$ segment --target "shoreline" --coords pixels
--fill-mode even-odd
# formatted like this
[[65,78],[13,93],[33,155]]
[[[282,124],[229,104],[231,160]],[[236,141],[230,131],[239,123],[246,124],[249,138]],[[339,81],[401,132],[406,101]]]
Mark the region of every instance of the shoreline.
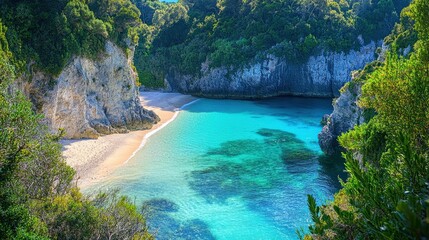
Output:
[[176,119],[179,114],[183,109],[199,100],[200,99],[189,95],[185,95],[177,93],[149,92],[140,92],[140,101],[144,108],[154,111],[160,117],[160,121],[150,129],[134,131],[123,134],[115,134],[102,136],[97,139],[67,140],[62,140],[63,150],[63,155],[68,165],[74,168],[76,172],[77,185],[82,189],[101,181],[110,175],[113,171],[133,158],[137,152],[143,148],[147,142],[149,138],[161,130]]
[[[196,99],[183,105],[182,107],[174,109],[174,115],[169,119],[165,122],[163,123],[159,126],[156,126],[160,123],[154,125],[151,129],[147,129],[152,131],[145,134],[140,145],[124,163],[125,164],[129,162],[136,154],[139,151],[144,147],[150,137],[154,135],[175,120],[181,111],[186,107],[200,100],[199,98]],[[144,107],[148,109],[150,108],[146,106],[145,106]],[[189,95],[185,95],[183,96],[187,96]]]

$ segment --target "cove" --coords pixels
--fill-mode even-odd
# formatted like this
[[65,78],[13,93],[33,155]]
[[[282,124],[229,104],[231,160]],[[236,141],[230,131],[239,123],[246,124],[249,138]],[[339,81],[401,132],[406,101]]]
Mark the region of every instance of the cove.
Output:
[[137,204],[143,205],[151,232],[155,233],[157,239],[297,239],[296,229],[306,228],[311,221],[307,205],[307,194],[313,194],[320,203],[332,199],[334,194],[339,188],[338,176],[343,174],[342,162],[323,157],[317,142],[317,134],[323,128],[320,124],[321,116],[332,111],[331,101],[327,99],[283,97],[256,101],[222,100],[202,99],[184,109],[173,122],[152,136],[141,150],[123,166],[118,169],[103,183],[91,188],[106,189],[118,188],[122,194],[135,198]]

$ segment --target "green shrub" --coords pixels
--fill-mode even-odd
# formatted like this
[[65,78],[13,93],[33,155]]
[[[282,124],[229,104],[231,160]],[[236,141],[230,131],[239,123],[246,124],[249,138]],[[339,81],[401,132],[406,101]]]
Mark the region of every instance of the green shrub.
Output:
[[333,203],[329,203],[320,207],[316,206],[313,198],[308,198],[314,224],[309,228],[311,234],[306,236],[307,239],[424,239],[429,237],[429,192],[428,188],[429,170],[429,70],[429,60],[426,47],[429,41],[428,13],[429,3],[425,0],[415,0],[410,7],[418,36],[418,40],[414,47],[415,51],[409,58],[399,57],[394,49],[387,55],[385,63],[375,68],[368,66],[369,72],[362,87],[361,106],[371,115],[367,124],[363,124],[340,136],[339,142],[347,151],[343,155],[346,160],[345,164],[349,177],[343,185],[344,189],[337,194]]

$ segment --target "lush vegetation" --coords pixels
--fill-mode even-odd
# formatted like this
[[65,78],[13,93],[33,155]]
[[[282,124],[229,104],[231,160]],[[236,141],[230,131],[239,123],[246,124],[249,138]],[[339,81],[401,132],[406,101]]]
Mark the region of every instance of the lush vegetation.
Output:
[[401,33],[392,42],[402,45],[404,37],[411,36],[413,31],[417,31],[418,39],[414,47],[415,52],[408,58],[397,55],[395,43],[392,52],[387,55],[385,62],[366,77],[366,81],[363,86],[360,104],[363,108],[375,110],[376,115],[365,124],[356,127],[339,138],[340,143],[345,149],[346,169],[349,175],[343,189],[337,193],[333,202],[319,207],[313,198],[309,195],[309,206],[314,222],[306,239],[425,239],[429,237],[429,48],[429,2],[425,0],[415,0],[403,13],[404,21],[413,25],[414,30],[396,26],[394,33]]
[[179,71],[185,74],[200,74],[201,63],[206,63],[211,67],[225,66],[230,67],[239,67],[249,62],[255,57],[263,57],[268,53],[274,54],[280,57],[284,57],[293,62],[300,62],[306,60],[309,55],[325,50],[340,51],[347,51],[371,40],[379,40],[385,37],[393,27],[402,8],[409,4],[409,0],[378,0],[368,1],[346,0],[226,0],[183,0],[176,4],[170,4],[160,3],[156,0],[134,0],[142,13],[142,19],[148,26],[149,33],[146,38],[142,39],[136,54],[136,65],[144,84],[159,85],[166,74],[170,71]]
[[[62,134],[50,134],[46,126],[41,124],[42,116],[34,113],[32,109],[32,105],[21,92],[17,90],[13,82],[16,77],[16,67],[13,65],[23,59],[19,57],[15,58],[8,45],[8,36],[23,36],[24,32],[16,33],[16,31],[25,25],[9,29],[0,22],[0,239],[152,239],[153,237],[148,233],[144,218],[130,199],[118,196],[117,193],[99,194],[91,198],[84,197],[73,184],[74,171],[71,167],[67,166],[61,154],[61,146],[58,142]],[[71,1],[67,6],[65,12],[70,11],[78,5],[83,5],[76,1]],[[30,50],[31,44],[28,43],[21,45],[22,52],[17,52],[21,54]],[[88,38],[93,40],[99,37],[95,35]],[[43,54],[39,52],[35,48],[33,54]],[[22,41],[15,39],[16,43]],[[8,35],[9,30],[12,34]]]
[[125,49],[131,45],[137,43],[142,27],[139,10],[128,0],[57,0],[53,1],[43,0],[34,1],[30,0],[0,0],[0,18],[8,28],[6,36],[14,57],[13,62],[19,72],[27,69],[25,65],[35,63],[37,68],[49,73],[58,74],[73,55],[78,55],[94,58],[103,51],[106,40],[111,40]]
[[19,72],[30,70],[27,66],[32,65],[48,73],[58,74],[74,54],[96,59],[103,50],[106,40],[113,41],[125,49],[137,43],[135,62],[141,81],[147,87],[162,87],[165,75],[170,71],[179,71],[186,74],[199,74],[202,63],[207,63],[209,67],[228,66],[233,68],[242,66],[256,57],[263,57],[269,53],[297,62],[305,60],[308,56],[324,49],[344,51],[357,47],[363,42],[383,38],[393,26],[401,9],[408,4],[409,0],[381,0],[369,1],[347,0],[253,0],[249,1],[235,0],[185,0],[172,4],[164,3],[157,0],[57,0],[53,1],[41,0],[34,1],[26,0],[15,1],[9,0],[0,0],[0,18],[8,28],[7,39],[14,56],[13,62]]
[[[416,0],[401,13],[401,24],[394,24],[398,17],[398,12],[407,4],[408,0],[378,0],[368,1],[346,0],[188,0],[173,4],[162,3],[156,0],[38,0],[0,0],[0,146],[0,236],[5,239],[151,239],[143,217],[131,200],[116,193],[100,194],[91,198],[83,196],[73,184],[74,171],[61,158],[60,134],[51,134],[41,122],[42,116],[33,112],[32,105],[13,83],[14,79],[31,65],[51,74],[58,74],[74,54],[96,59],[102,52],[106,41],[113,41],[125,50],[138,42],[135,59],[142,84],[151,87],[161,87],[166,73],[170,71],[179,71],[186,74],[199,74],[201,65],[239,67],[255,58],[271,54],[293,61],[303,61],[310,55],[322,50],[346,51],[370,40],[383,38],[393,27],[393,32],[385,41],[393,45],[384,62],[369,66],[360,79],[363,83],[360,106],[372,113],[368,122],[341,136],[339,140],[345,150],[346,167],[349,177],[332,203],[317,207],[315,199],[309,196],[309,206],[314,223],[309,229],[310,234],[302,237],[309,239],[412,239],[429,238],[429,25],[429,1]],[[397,54],[414,42],[414,51],[408,58]]]

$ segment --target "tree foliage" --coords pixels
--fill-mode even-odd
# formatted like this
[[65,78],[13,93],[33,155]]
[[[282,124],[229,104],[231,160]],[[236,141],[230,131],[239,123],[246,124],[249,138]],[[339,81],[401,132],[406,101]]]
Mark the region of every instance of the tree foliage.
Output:
[[356,127],[339,138],[340,144],[347,150],[344,156],[346,160],[346,169],[349,174],[347,181],[343,184],[344,188],[335,197],[334,202],[317,208],[310,196],[309,204],[314,223],[310,228],[310,235],[304,237],[310,239],[424,239],[429,237],[429,89],[429,62],[427,56],[428,33],[429,27],[428,2],[424,0],[415,0],[407,10],[414,22],[418,36],[418,40],[414,47],[415,51],[409,58],[399,57],[394,49],[388,55],[384,64],[369,75],[363,86],[360,104],[363,108],[375,110],[377,114],[367,123]]
[[[74,170],[66,164],[61,153],[61,146],[58,142],[62,133],[51,134],[42,122],[42,116],[33,112],[32,105],[18,89],[13,82],[16,77],[14,65],[9,60],[14,59],[5,36],[6,28],[0,21],[0,239],[7,239],[152,239],[153,237],[148,233],[144,218],[133,203],[128,198],[120,197],[116,194],[101,194],[92,199],[83,196],[73,185]],[[78,6],[74,15],[87,13],[84,6]],[[91,14],[85,16],[93,20]]]
[[[139,72],[149,73],[156,78],[163,78],[171,71],[178,71],[184,74],[197,75],[201,73],[201,63],[208,63],[210,68],[222,66],[238,68],[248,63],[254,58],[263,57],[267,54],[274,54],[293,62],[303,62],[311,55],[323,50],[344,51],[360,47],[362,43],[359,39],[363,39],[363,43],[384,38],[393,27],[395,22],[399,19],[399,13],[404,6],[408,5],[409,0],[375,0],[371,1],[345,0],[212,0],[192,0],[180,1],[174,4],[168,4],[150,0],[134,0],[142,12],[143,20],[151,26],[151,35],[148,39],[149,44],[142,44],[137,48],[145,48],[145,52],[137,50],[136,59],[145,59],[146,63],[159,62],[155,64],[136,64]],[[154,16],[149,21],[146,16]]]
[[109,40],[114,42],[125,49],[138,42],[138,38],[142,27],[139,9],[129,0],[57,0],[53,1],[41,0],[35,1],[23,0],[17,1],[1,0],[0,18],[9,29],[6,36],[15,59],[11,59],[19,72],[26,69],[26,65],[34,62],[39,69],[52,74],[58,74],[68,62],[72,56],[78,55],[95,59],[104,48],[105,42]]

